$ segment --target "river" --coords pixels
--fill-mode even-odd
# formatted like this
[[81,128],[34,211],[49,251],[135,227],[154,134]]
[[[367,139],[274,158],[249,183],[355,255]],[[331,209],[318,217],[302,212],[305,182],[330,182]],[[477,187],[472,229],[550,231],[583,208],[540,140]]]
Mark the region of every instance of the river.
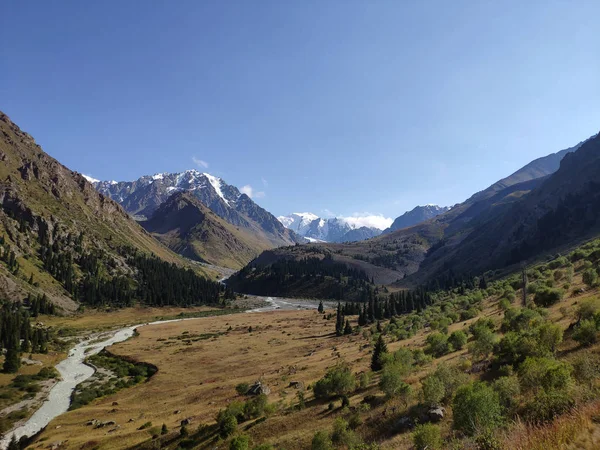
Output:
[[[94,369],[83,362],[87,357],[98,353],[107,347],[126,340],[134,335],[136,328],[153,325],[189,320],[198,320],[203,318],[185,318],[144,323],[94,335],[75,345],[69,352],[67,358],[56,365],[56,369],[60,373],[61,379],[51,390],[47,398],[38,410],[22,425],[6,434],[0,442],[0,448],[5,449],[10,441],[13,435],[18,439],[24,436],[33,436],[45,428],[53,419],[66,412],[70,405],[72,393],[77,385],[91,377],[94,373]],[[259,313],[280,310],[303,309],[317,309],[316,302],[301,301],[294,299],[284,299],[273,297],[265,297],[266,306],[257,308],[247,311],[247,313]]]

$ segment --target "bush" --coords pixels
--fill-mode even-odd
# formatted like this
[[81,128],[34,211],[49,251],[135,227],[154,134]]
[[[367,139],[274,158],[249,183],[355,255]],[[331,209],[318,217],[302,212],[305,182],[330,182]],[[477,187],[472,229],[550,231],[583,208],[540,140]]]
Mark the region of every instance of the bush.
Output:
[[431,424],[422,424],[416,426],[413,435],[413,442],[416,450],[437,450],[443,448],[443,441],[441,435],[440,429],[438,426]]
[[451,345],[454,350],[460,350],[466,345],[467,341],[467,336],[465,332],[458,330],[459,331],[454,331],[449,337],[447,342]]
[[334,423],[331,439],[334,444],[338,446],[344,446],[350,448],[360,444],[360,440],[354,432],[351,429],[350,431],[348,422],[341,418],[337,418]]
[[239,383],[235,388],[238,394],[241,395],[245,395],[247,394],[250,387],[248,383]]
[[470,344],[469,349],[470,353],[476,358],[484,359],[492,352],[497,341],[497,336],[493,332],[486,328],[478,331],[475,341]]
[[589,346],[597,342],[598,330],[597,332],[596,322],[593,320],[582,320],[579,324],[575,329],[573,333],[573,339],[583,346]]
[[361,389],[366,389],[369,385],[371,380],[371,376],[369,372],[363,372],[360,376],[359,381],[359,385]]
[[444,334],[437,332],[429,335],[426,340],[427,346],[425,350],[426,353],[439,357],[444,355],[448,353],[450,349],[448,342],[448,337]]
[[243,410],[245,419],[250,419],[257,418],[264,414],[267,409],[268,405],[268,398],[265,394],[261,394],[245,402]]
[[525,407],[524,413],[526,418],[532,422],[549,421],[566,412],[574,406],[574,401],[567,390],[552,390],[547,392],[545,391],[538,392],[531,402]]
[[237,429],[238,422],[235,416],[228,412],[224,412],[218,414],[217,421],[221,437],[226,438],[232,435]]
[[527,357],[519,369],[519,379],[523,388],[537,391],[544,390],[546,391],[564,389],[569,385],[571,378],[572,367],[566,363],[558,361],[552,358],[538,357]]
[[431,407],[439,406],[441,403],[445,395],[445,391],[444,384],[438,378],[433,375],[429,375],[423,380],[422,385],[423,398],[425,403]]
[[534,300],[536,304],[540,306],[547,307],[551,306],[561,301],[564,295],[564,291],[558,289],[546,288],[542,288],[537,291]]
[[248,450],[249,446],[249,437],[245,435],[240,435],[233,438],[229,446],[230,450]]
[[499,301],[499,307],[501,310],[505,312],[511,308],[511,303],[508,299],[504,298]]
[[355,390],[356,381],[355,377],[348,366],[342,364],[330,369],[322,380],[317,381],[313,389],[316,398],[328,398],[334,396],[342,396],[350,393]]
[[582,275],[583,282],[590,287],[594,287],[596,284],[598,280],[598,274],[595,269],[591,268],[590,268],[586,270],[585,270]]
[[406,383],[402,380],[402,376],[405,372],[404,366],[400,363],[385,364],[381,377],[379,385],[381,389],[389,398],[400,397],[406,398],[410,392],[410,385]]
[[470,436],[483,431],[490,430],[499,425],[502,421],[502,409],[500,402],[499,395],[490,387],[482,382],[477,382],[463,386],[459,388],[454,399],[453,406],[454,428]]
[[519,381],[515,376],[506,377],[501,377],[494,382],[493,388],[497,393],[499,397],[500,403],[507,413],[512,413],[516,408],[518,404],[518,399],[520,395],[520,386]]
[[328,433],[324,431],[318,431],[313,437],[311,445],[311,450],[333,450],[333,445]]

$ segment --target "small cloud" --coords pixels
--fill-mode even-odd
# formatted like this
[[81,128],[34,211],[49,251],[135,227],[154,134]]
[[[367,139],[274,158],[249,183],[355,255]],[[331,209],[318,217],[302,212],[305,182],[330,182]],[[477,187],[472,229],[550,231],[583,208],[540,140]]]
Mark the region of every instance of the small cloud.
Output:
[[209,164],[205,161],[195,157],[196,156],[192,157],[192,161],[198,166],[206,169],[207,168],[209,167]]
[[268,186],[268,181],[263,177],[262,176],[261,180],[263,184],[263,185],[266,189]]
[[252,187],[251,185],[244,185],[240,190],[241,193],[246,195],[251,198],[262,198],[266,195],[264,191],[255,191]]
[[349,217],[341,217],[339,218],[352,226],[358,228],[363,227],[376,228],[382,230],[386,229],[393,223],[393,219],[380,215],[365,212],[363,213],[355,213]]

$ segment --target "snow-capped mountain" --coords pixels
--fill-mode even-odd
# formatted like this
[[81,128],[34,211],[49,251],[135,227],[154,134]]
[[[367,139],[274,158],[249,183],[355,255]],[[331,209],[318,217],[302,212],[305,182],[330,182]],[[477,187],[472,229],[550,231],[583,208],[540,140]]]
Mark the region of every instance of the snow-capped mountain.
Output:
[[433,204],[429,204],[424,206],[416,206],[413,210],[405,212],[404,214],[395,219],[392,225],[387,229],[383,231],[384,235],[390,232],[415,225],[437,216],[451,209],[448,207],[442,207]]
[[118,202],[133,216],[141,220],[152,217],[154,213],[169,197],[178,192],[189,192],[203,204],[219,216],[231,224],[250,231],[272,242],[275,246],[292,244],[300,240],[288,230],[271,214],[259,206],[249,197],[234,186],[228,184],[218,177],[195,170],[188,170],[180,173],[161,173],[149,176],[143,176],[134,181],[117,182],[113,181],[91,181],[98,191]]
[[279,216],[278,219],[285,227],[304,237],[312,242],[349,242],[367,239],[381,234],[381,230],[373,227],[358,226],[343,218],[337,218],[323,219],[312,213],[293,213],[287,216]]

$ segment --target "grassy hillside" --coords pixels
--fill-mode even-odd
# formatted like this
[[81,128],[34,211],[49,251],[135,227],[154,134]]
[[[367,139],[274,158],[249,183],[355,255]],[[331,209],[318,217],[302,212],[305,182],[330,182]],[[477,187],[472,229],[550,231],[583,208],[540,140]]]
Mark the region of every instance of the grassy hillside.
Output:
[[[29,294],[45,293],[65,311],[74,311],[83,294],[85,277],[98,283],[95,290],[101,290],[117,279],[129,283],[137,269],[128,258],[136,253],[152,256],[169,263],[182,264],[183,260],[158,242],[126,214],[119,205],[98,193],[81,175],[68,169],[45,153],[28,134],[22,131],[4,114],[0,112],[0,237],[3,242],[3,257],[0,263],[0,296],[14,300],[20,300]],[[15,262],[9,264],[12,254]]]
[[[478,281],[454,289],[432,293],[432,305],[424,309],[359,327],[357,316],[347,316],[352,328],[351,334],[335,337],[335,312],[295,311],[238,315],[142,328],[137,338],[113,347],[111,352],[159,367],[151,381],[103,398],[57,419],[39,437],[50,442],[68,439],[75,447],[124,448],[229,448],[232,442],[250,441],[249,448],[430,449],[501,449],[598,448],[600,437],[598,421],[600,385],[600,306],[598,281],[600,241],[591,241],[573,252],[527,269],[526,297],[520,272],[490,283]],[[244,396],[244,386],[260,379],[271,391],[261,397]],[[112,433],[85,425],[91,417],[104,421],[115,420],[120,428]],[[373,351],[381,339],[388,348],[378,360],[383,369],[372,371]],[[182,435],[181,421],[188,423]]]
[[159,207],[150,220],[142,222],[143,226],[170,249],[188,258],[219,266],[238,269],[245,265],[263,251],[272,248],[272,244],[266,236],[258,233],[252,233],[242,228],[234,226],[218,216],[189,193],[181,192],[175,194]]

